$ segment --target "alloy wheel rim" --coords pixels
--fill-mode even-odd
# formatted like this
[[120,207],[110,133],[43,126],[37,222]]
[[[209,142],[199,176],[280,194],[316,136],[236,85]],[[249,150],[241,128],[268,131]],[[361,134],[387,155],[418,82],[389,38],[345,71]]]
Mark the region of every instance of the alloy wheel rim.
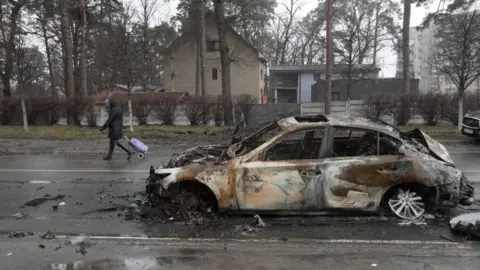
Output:
[[425,212],[425,204],[422,196],[416,193],[409,190],[404,191],[403,189],[399,189],[396,193],[396,195],[391,198],[388,203],[390,208],[394,214],[403,219],[413,220],[421,218]]

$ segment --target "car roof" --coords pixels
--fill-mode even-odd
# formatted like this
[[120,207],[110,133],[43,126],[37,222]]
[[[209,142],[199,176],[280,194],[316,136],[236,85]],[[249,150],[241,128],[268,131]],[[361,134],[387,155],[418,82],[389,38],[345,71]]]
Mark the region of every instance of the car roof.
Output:
[[356,128],[377,131],[400,139],[400,131],[386,122],[377,119],[364,117],[341,116],[329,115],[321,115],[303,115],[287,117],[279,120],[278,123],[283,129],[292,130],[311,127],[328,127],[332,126]]

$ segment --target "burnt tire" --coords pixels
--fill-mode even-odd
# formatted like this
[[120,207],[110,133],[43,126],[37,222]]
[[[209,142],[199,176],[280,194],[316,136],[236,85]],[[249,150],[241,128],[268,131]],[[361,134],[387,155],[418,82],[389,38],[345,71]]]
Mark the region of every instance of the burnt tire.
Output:
[[196,215],[203,215],[217,211],[217,204],[215,196],[207,187],[196,182],[187,181],[168,189],[166,198],[167,196],[170,201],[170,213],[179,218],[190,218]]

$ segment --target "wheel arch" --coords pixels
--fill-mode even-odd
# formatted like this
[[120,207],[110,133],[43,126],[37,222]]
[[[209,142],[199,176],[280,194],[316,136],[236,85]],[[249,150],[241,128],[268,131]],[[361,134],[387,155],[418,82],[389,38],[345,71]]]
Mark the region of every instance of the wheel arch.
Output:
[[407,182],[403,182],[394,184],[384,190],[381,196],[380,207],[385,208],[388,203],[388,199],[400,188],[408,188],[413,190],[417,192],[420,192],[427,195],[426,201],[427,203],[427,210],[431,210],[435,203],[438,195],[438,191],[436,186],[429,186],[419,182],[414,182],[411,181]]
[[218,203],[217,196],[213,190],[207,185],[195,179],[187,179],[189,180],[184,180],[173,183],[169,185],[165,191],[165,196],[168,197],[183,189],[186,189],[191,191],[198,195],[200,199],[204,200],[212,204],[217,211],[218,207]]

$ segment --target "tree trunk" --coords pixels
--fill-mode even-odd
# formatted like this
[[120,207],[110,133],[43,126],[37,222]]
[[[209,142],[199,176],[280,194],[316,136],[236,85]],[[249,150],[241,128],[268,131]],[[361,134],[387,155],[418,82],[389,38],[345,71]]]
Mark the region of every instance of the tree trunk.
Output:
[[233,117],[231,97],[230,67],[230,61],[231,63],[227,41],[226,25],[224,17],[224,13],[223,0],[214,0],[214,6],[216,18],[216,22],[219,36],[220,47],[222,76],[222,92],[224,96],[225,100],[224,112],[225,122],[226,125],[233,125]]
[[81,16],[81,26],[82,30],[81,32],[80,65],[80,91],[84,96],[88,96],[87,82],[87,78],[86,55],[86,51],[87,29],[87,22],[85,4],[85,0],[81,0],[79,1]]
[[[68,98],[73,99],[75,96],[75,89],[73,67],[73,53],[72,38],[70,30],[70,19],[69,19],[66,1],[60,1],[61,15],[61,25],[62,39],[64,62],[64,81],[65,93]],[[74,106],[68,106],[67,111],[67,124],[75,124],[75,110]]]
[[201,92],[203,96],[207,95],[206,78],[206,25],[205,14],[206,10],[205,1],[201,0],[200,2],[199,19],[199,35],[200,39],[199,43],[200,49],[200,66],[201,86]]
[[23,124],[24,132],[28,132],[29,131],[28,124],[28,120],[26,108],[25,99],[23,93],[21,96],[21,104],[22,112]]
[[133,115],[132,104],[131,99],[129,94],[128,102],[129,118],[129,124],[130,132],[134,133],[133,122]]
[[47,59],[47,63],[49,74],[50,85],[51,91],[51,97],[50,95],[51,102],[49,110],[49,124],[53,125],[57,123],[56,103],[57,99],[56,84],[55,78],[53,70],[52,53],[49,44],[49,39],[47,34],[46,23],[46,19],[42,18],[41,24],[44,44],[46,52]]
[[201,74],[200,76],[201,70],[201,63],[200,59],[201,57],[201,53],[199,44],[199,40],[197,37],[196,44],[196,51],[197,55],[196,60],[196,78],[195,89],[195,93],[197,97],[201,95]]
[[402,48],[403,66],[404,94],[407,94],[410,92],[410,59],[409,54],[410,56],[409,39],[410,22],[411,4],[411,0],[404,0],[404,12],[403,19],[402,42]]
[[326,51],[326,89],[325,93],[324,114],[330,114],[331,100],[332,98],[331,94],[332,82],[331,84],[332,77],[333,55],[333,37],[332,33],[333,15],[333,0],[327,0],[327,5],[326,16],[327,20],[326,25],[326,44],[327,42]]
[[350,69],[347,81],[347,92],[345,106],[345,114],[346,116],[350,116],[350,100],[351,92],[350,94],[351,88],[351,68],[352,70],[351,66],[349,69]]
[[458,94],[459,95],[458,104],[458,131],[461,131],[462,127],[463,115],[464,107],[463,109],[464,103],[464,101],[463,90],[460,90]]
[[374,37],[373,52],[373,64],[372,64],[375,68],[377,61],[376,61],[377,56],[378,44],[378,36],[379,18],[379,14],[380,6],[381,2],[378,2],[376,6],[375,21]]

